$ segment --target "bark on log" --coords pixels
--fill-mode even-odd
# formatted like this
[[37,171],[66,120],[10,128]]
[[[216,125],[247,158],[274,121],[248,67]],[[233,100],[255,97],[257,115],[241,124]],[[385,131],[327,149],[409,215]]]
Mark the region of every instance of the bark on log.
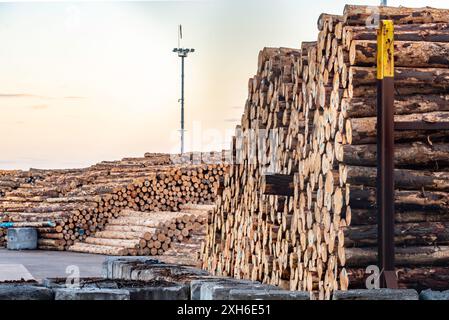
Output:
[[[395,211],[395,223],[408,223],[431,222],[445,222],[449,221],[449,212],[420,211],[416,211],[404,210],[399,209]],[[351,226],[371,225],[377,223],[377,209],[351,209]]]
[[[395,67],[435,68],[445,68],[449,67],[449,43],[427,42],[412,42],[394,41],[395,51]],[[372,41],[357,40],[352,42],[349,55],[350,63],[353,66],[362,66],[367,67],[376,66],[377,62],[377,41]]]
[[[397,190],[395,193],[395,208],[403,210],[418,211],[429,211],[443,213],[449,211],[449,193],[445,192],[429,191],[409,191]],[[366,188],[359,186],[351,186],[350,193],[350,204],[351,208],[364,209],[376,208],[376,189],[372,188]]]
[[[394,173],[395,185],[396,188],[404,190],[424,190],[449,191],[449,172],[435,172],[424,170],[395,169]],[[372,167],[354,166],[344,166],[341,172],[340,179],[343,184],[349,183],[351,185],[361,185],[371,187],[376,187],[377,172],[377,168]]]
[[[433,24],[422,24],[400,25],[395,25],[394,36],[395,41],[415,41],[438,42],[449,42],[449,23],[435,23]],[[346,26],[343,31],[345,45],[349,47],[353,40],[364,40],[373,41],[377,40],[377,35],[376,28],[371,28],[364,26]]]
[[276,195],[289,196],[293,196],[294,193],[293,176],[289,175],[272,174],[262,175],[262,184],[261,182],[262,193],[268,195]]
[[[373,117],[367,118],[358,118],[348,119],[345,124],[346,132],[346,137],[349,144],[365,144],[376,143],[377,135],[377,118]],[[444,123],[449,122],[449,112],[441,111],[437,111],[435,112],[405,115],[396,115],[394,118],[396,122],[409,122]],[[447,137],[447,134],[444,130],[435,132],[436,131],[413,131],[409,130],[407,131],[395,131],[394,135],[395,139],[395,142],[427,140],[433,141]]]
[[[449,95],[412,95],[410,96],[396,96],[394,104],[395,110],[395,114],[400,115],[418,113],[425,113],[439,111],[449,111]],[[343,98],[341,104],[341,108],[344,118],[352,118],[375,117],[377,108],[376,103],[376,99],[363,97],[358,98]]]
[[[396,255],[396,266],[427,266],[431,265],[436,266],[446,266],[449,262],[449,247],[445,246],[439,246],[437,247],[429,246],[423,247],[408,247],[404,248],[398,247],[395,249]],[[365,268],[370,265],[377,265],[377,248],[346,248],[346,267],[358,267]]]
[[[421,93],[430,94],[432,93],[441,94],[449,93],[449,88],[448,84],[449,76],[449,69],[439,68],[409,68],[399,67],[395,69],[395,91],[397,95],[408,95]],[[349,82],[352,87],[375,86],[376,84],[376,68],[364,67],[351,67],[349,70]]]
[[381,6],[346,5],[344,9],[344,21],[346,25],[356,25],[365,26],[370,23],[374,25],[375,21],[384,20],[393,20],[394,24],[398,25],[401,24],[412,24],[435,23],[449,23],[449,9],[436,9],[428,7],[422,8],[391,7]]
[[[417,143],[405,144],[395,144],[395,165],[398,167],[407,167],[412,168],[425,167],[429,170],[434,169],[440,169],[445,166],[449,166],[449,144],[443,143],[436,143],[432,145],[425,144],[421,142],[415,142]],[[349,165],[372,166],[376,166],[376,161],[377,149],[376,145],[371,144],[369,145],[348,145],[336,146],[335,150],[336,154],[336,159]]]
[[[396,246],[447,245],[449,242],[449,222],[429,222],[425,223],[417,223],[395,224],[395,242]],[[364,247],[377,246],[377,241],[378,225],[369,225],[367,226],[350,226],[345,231],[345,247]]]
[[[409,268],[397,268],[396,273],[398,277],[398,282],[399,288],[406,289],[413,289],[420,291],[430,288],[434,290],[442,291],[449,290],[449,267],[424,267]],[[362,268],[347,268],[346,270],[349,277],[349,289],[366,289],[366,278],[372,274],[365,274],[366,270]]]

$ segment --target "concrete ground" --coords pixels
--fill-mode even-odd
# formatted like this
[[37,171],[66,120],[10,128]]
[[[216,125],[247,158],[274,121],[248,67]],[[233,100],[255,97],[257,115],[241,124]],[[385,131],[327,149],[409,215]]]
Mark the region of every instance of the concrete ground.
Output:
[[44,251],[40,250],[32,251],[12,251],[4,249],[0,249],[0,278],[4,278],[9,277],[9,280],[15,280],[27,271],[37,280],[49,277],[66,277],[73,273],[72,269],[66,267],[74,265],[78,267],[80,272],[80,277],[101,277],[102,264],[106,256],[101,255],[77,253],[64,251],[63,252],[53,251]]

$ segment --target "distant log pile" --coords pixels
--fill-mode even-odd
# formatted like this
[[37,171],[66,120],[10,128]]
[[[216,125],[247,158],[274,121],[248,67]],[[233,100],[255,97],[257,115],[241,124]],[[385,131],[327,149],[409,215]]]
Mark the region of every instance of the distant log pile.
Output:
[[[49,250],[69,250],[76,242],[83,242],[96,233],[104,230],[110,220],[119,218],[123,210],[130,210],[146,212],[159,211],[177,212],[183,204],[189,203],[196,204],[210,203],[214,201],[214,193],[218,186],[219,177],[224,174],[225,166],[222,160],[223,154],[219,152],[220,163],[205,164],[205,155],[189,154],[180,157],[157,154],[146,154],[144,158],[126,158],[120,161],[103,162],[86,169],[60,170],[33,170],[33,174],[38,175],[43,178],[35,183],[22,184],[16,189],[6,193],[0,200],[0,221],[29,222],[52,221],[56,223],[56,228],[39,227],[39,248]],[[196,160],[192,165],[188,160]]]
[[[321,299],[329,299],[333,290],[343,290],[364,283],[364,269],[371,264],[376,264],[376,201],[375,197],[376,161],[376,26],[367,25],[377,17],[392,19],[396,25],[396,98],[395,107],[396,121],[417,121],[432,122],[449,121],[449,10],[354,6],[345,6],[344,16],[322,14],[318,21],[319,34],[316,42],[303,42],[300,49],[266,48],[260,52],[257,75],[249,81],[249,92],[241,124],[237,129],[231,148],[235,162],[226,176],[216,209],[209,222],[207,238],[202,252],[203,267],[216,274],[257,280],[295,290],[309,290]],[[427,274],[449,275],[448,254],[449,209],[448,204],[449,132],[406,131],[396,133],[396,205],[398,273],[401,286],[449,289],[448,283],[435,276],[425,279]]]
[[[68,249],[71,251],[112,255],[164,255],[167,250],[176,247],[176,243],[181,249],[186,244],[193,235],[204,230],[205,223],[209,207],[202,205],[197,205],[198,209],[193,211],[186,210],[181,212],[144,212],[128,210],[122,210],[119,217],[110,219],[103,231],[98,231],[94,235],[89,237],[83,242],[77,242]],[[195,253],[191,253],[189,256],[194,257]]]

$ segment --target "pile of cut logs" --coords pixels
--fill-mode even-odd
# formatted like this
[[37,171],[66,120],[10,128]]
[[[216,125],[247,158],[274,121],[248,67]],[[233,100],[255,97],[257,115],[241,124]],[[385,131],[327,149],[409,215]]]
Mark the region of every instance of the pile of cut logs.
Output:
[[[201,164],[203,158],[199,157],[200,164],[172,164],[171,155],[146,154],[144,158],[126,158],[120,161],[103,162],[86,169],[62,170],[33,170],[33,174],[42,177],[39,181],[24,183],[14,190],[6,193],[0,200],[0,221],[28,223],[43,223],[37,226],[39,233],[39,248],[50,250],[67,250],[76,242],[83,242],[90,236],[104,229],[110,219],[119,217],[123,209],[130,209],[136,211],[179,211],[180,206],[186,203],[210,203],[214,201],[214,191],[218,186],[219,177],[224,175],[225,167],[222,161],[220,164]],[[46,227],[47,220],[56,223],[55,227]]]
[[183,212],[144,212],[128,210],[122,210],[119,217],[110,220],[103,231],[96,232],[93,236],[89,237],[83,242],[78,242],[69,248],[70,251],[86,252],[113,255],[162,255],[171,248],[172,244],[182,242],[186,239],[190,238],[193,232],[201,230],[204,223],[205,217]]
[[[249,82],[249,93],[241,123],[237,128],[231,148],[235,163],[224,178],[214,213],[209,221],[207,238],[202,250],[203,267],[216,274],[258,280],[293,290],[308,290],[318,299],[329,299],[333,290],[364,286],[365,267],[376,263],[377,239],[375,183],[376,178],[376,27],[368,24],[379,19],[392,19],[395,24],[396,99],[395,104],[395,121],[414,121],[437,122],[449,121],[449,10],[359,6],[347,5],[342,16],[323,14],[318,19],[319,34],[316,42],[303,42],[300,49],[266,48],[259,53],[258,73]],[[397,263],[400,286],[419,288],[449,289],[449,204],[449,132],[396,132],[396,224]]]

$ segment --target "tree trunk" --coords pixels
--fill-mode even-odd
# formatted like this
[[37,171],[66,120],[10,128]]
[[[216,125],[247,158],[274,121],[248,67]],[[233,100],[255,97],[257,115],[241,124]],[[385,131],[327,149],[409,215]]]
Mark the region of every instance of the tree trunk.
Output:
[[[435,23],[433,24],[423,24],[401,25],[395,25],[394,36],[395,41],[414,41],[437,42],[449,42],[449,24],[445,23]],[[366,26],[346,26],[343,30],[343,41],[348,50],[353,40],[360,40],[377,41],[377,35],[376,28],[370,28]]]
[[[396,247],[395,251],[396,259],[396,266],[430,266],[428,265],[437,266],[446,266],[449,262],[449,247],[445,246],[440,246],[436,247],[430,246],[424,247],[405,247],[407,248]],[[365,268],[370,265],[377,265],[377,247],[375,248],[345,248],[346,256],[346,267],[358,267]]]
[[[349,144],[365,144],[376,143],[377,135],[377,118],[373,117],[361,118],[348,119],[345,124],[346,132],[346,137]],[[406,131],[395,131],[395,142],[407,141],[428,140],[435,141],[435,140],[447,137],[447,133],[444,130],[435,132],[436,131],[421,131],[423,130],[413,131],[410,130]],[[403,115],[397,115],[394,117],[396,122],[411,122],[420,121],[429,123],[448,122],[449,120],[449,112],[439,111],[435,111],[437,112]]]
[[[410,96],[396,96],[394,104],[396,115],[433,112],[438,111],[449,111],[449,95],[414,95]],[[376,117],[377,103],[376,99],[363,97],[358,98],[343,98],[341,104],[341,108],[344,118],[353,118]]]
[[[432,245],[444,245],[449,244],[449,222],[430,222],[422,223],[417,223],[395,224],[395,242],[396,246],[409,246]],[[367,226],[350,226],[345,231],[345,247],[362,247],[377,246],[377,241],[378,225],[369,225]]]
[[[396,188],[404,190],[422,190],[449,191],[449,172],[437,172],[425,170],[417,170],[395,169],[394,174]],[[342,167],[340,178],[341,183],[344,184],[348,183],[351,185],[360,185],[372,187],[376,187],[377,172],[377,168],[372,167],[354,166],[347,165]]]
[[[433,68],[445,68],[449,67],[449,43],[425,42],[410,42],[394,41],[395,51],[395,67]],[[352,41],[349,56],[350,64],[353,66],[357,66],[372,67],[377,65],[377,41],[372,41],[357,40]]]
[[[399,67],[395,69],[395,91],[397,95],[433,94],[431,93],[441,94],[449,93],[449,88],[447,84],[449,77],[449,69],[439,68],[409,68]],[[350,67],[349,72],[349,82],[352,87],[357,87],[370,86],[373,91],[375,88],[377,77],[376,68],[366,67]]]
[[378,6],[346,5],[344,11],[344,21],[346,25],[354,26],[359,25],[367,26],[367,23],[374,23],[374,19],[385,20],[393,20],[395,25],[408,24],[439,23],[449,23],[449,10],[439,9],[434,9],[429,7],[423,8],[390,7],[384,6]]
[[[430,288],[434,290],[442,291],[449,290],[449,267],[416,267],[412,268],[397,268],[396,273],[398,277],[398,282],[399,288],[406,289],[413,289],[420,291]],[[346,271],[349,277],[349,289],[366,289],[366,279],[372,274],[367,274],[365,268],[347,268]]]
[[[394,158],[396,166],[405,168],[408,167],[415,168],[422,167],[426,167],[427,170],[438,169],[449,165],[449,144],[445,143],[436,143],[432,145],[425,144],[421,142],[414,142],[416,143],[405,144],[396,144]],[[367,145],[348,145],[336,146],[335,151],[337,160],[349,165],[370,166],[376,166],[377,145],[372,144]]]

